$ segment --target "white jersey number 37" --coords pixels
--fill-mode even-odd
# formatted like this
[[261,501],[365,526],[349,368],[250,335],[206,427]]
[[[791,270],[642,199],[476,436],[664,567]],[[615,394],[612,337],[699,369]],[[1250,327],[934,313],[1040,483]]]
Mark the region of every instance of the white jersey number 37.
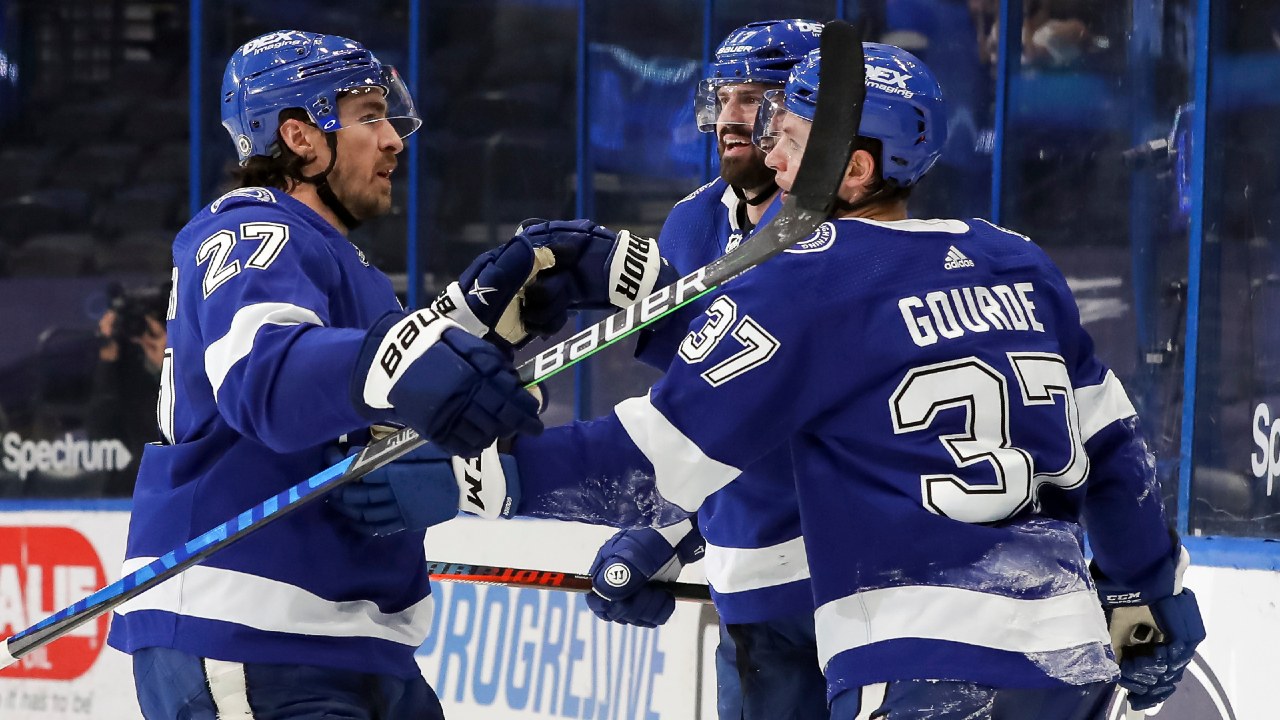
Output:
[[[1070,446],[1069,460],[1063,468],[1050,472],[1036,472],[1031,454],[1011,442],[1009,383],[1004,375],[975,356],[912,369],[905,377],[889,400],[895,435],[928,431],[940,411],[951,408],[966,408],[965,432],[937,436],[953,461],[957,472],[921,474],[922,504],[931,511],[967,523],[995,522],[1013,516],[1034,500],[1039,484],[1048,483],[1064,488],[1078,487],[1086,478],[1090,464],[1082,443],[1076,402],[1065,360],[1052,353],[1007,353],[1024,406],[1054,405],[1059,395],[1063,400],[1066,434],[1062,441]],[[963,470],[981,463],[989,464],[996,474],[996,483],[974,484],[961,477]]]
[[721,296],[710,305],[706,312],[708,319],[701,330],[690,332],[684,339],[679,348],[679,354],[688,364],[696,364],[704,361],[727,335],[731,334],[744,348],[738,352],[700,374],[714,388],[769,361],[780,347],[780,342],[749,316],[744,315],[739,321],[737,304],[727,296]]

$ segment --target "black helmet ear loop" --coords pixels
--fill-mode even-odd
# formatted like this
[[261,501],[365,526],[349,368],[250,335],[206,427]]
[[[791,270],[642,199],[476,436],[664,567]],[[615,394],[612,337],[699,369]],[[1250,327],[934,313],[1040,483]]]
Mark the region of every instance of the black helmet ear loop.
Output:
[[334,214],[341,223],[350,231],[355,229],[361,225],[361,221],[355,218],[336,196],[327,180],[328,176],[334,168],[338,152],[337,139],[337,132],[324,132],[327,144],[331,152],[330,162],[325,170],[313,176],[305,176],[300,178],[305,182],[315,185],[319,198]]

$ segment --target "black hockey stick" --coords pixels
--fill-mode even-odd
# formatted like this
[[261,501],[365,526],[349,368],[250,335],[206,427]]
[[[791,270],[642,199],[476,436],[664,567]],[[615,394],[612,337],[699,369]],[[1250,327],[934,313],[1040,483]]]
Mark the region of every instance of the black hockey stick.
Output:
[[647,326],[786,250],[814,232],[830,215],[853,151],[853,142],[859,128],[865,94],[865,70],[861,44],[861,30],[840,20],[825,25],[821,39],[822,69],[826,82],[822,83],[811,132],[795,181],[776,217],[739,248],[586,329],[536,355],[517,369],[522,384],[535,385]]
[[[826,24],[821,42],[826,81],[822,87],[809,140],[794,185],[778,215],[746,244],[675,283],[527,361],[517,369],[521,380],[528,388],[654,322],[790,247],[812,233],[829,215],[852,154],[852,145],[860,123],[865,87],[860,31],[839,20]],[[0,647],[0,668],[124,603],[207,558],[214,553],[322,495],[400,457],[426,442],[408,427],[232,519],[105,588],[8,638]],[[430,308],[416,311],[434,316]]]
[[[516,587],[528,587],[559,590],[580,593],[592,592],[592,579],[590,575],[557,572],[551,571],[497,567],[459,563],[428,562],[431,580],[472,583]],[[668,591],[679,601],[710,603],[711,598],[708,586],[699,584],[673,582],[649,581],[648,586]]]

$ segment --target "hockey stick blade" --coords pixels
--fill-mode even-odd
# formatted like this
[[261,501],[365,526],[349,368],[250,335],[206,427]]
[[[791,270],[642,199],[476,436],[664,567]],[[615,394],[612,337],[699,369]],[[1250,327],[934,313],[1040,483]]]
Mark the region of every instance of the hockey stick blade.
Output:
[[[528,587],[550,589],[580,593],[588,593],[593,591],[591,576],[587,575],[551,571],[497,567],[459,563],[429,562],[428,566],[431,579],[439,581],[458,582],[517,587]],[[679,601],[706,603],[712,602],[709,589],[706,585],[674,582],[650,581],[649,586],[669,592]]]
[[[860,30],[838,20],[827,24],[820,43],[826,80],[822,86],[809,139],[793,188],[776,218],[735,251],[694,272],[675,283],[536,356],[517,369],[521,381],[527,388],[582,360],[626,336],[636,332],[774,256],[811,234],[828,216],[847,167],[860,120],[865,86]],[[346,459],[194,539],[135,572],[7,639],[0,647],[0,669],[197,564],[218,551],[322,495],[400,457],[426,442],[408,427],[365,448],[355,459]]]
[[825,24],[821,39],[822,69],[824,75],[811,132],[795,182],[779,212],[772,221],[735,250],[658,291],[532,357],[517,368],[521,382],[527,386],[538,384],[622,339],[646,327],[789,248],[814,232],[829,216],[850,159],[861,118],[865,89],[865,71],[861,42],[861,30],[840,20]]

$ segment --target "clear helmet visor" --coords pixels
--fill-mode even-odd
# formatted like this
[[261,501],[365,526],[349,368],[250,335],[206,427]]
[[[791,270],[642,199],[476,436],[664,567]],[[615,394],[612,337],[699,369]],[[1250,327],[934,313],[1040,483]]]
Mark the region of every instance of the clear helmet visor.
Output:
[[808,138],[811,127],[811,121],[787,110],[784,104],[785,92],[779,89],[767,91],[756,115],[752,133],[752,143],[768,154],[779,153],[789,161],[797,161],[802,157]]
[[695,102],[697,127],[700,132],[715,133],[718,125],[738,125],[750,127],[767,91],[771,88],[777,88],[776,84],[766,84],[760,82],[715,78],[701,80],[696,91]]
[[393,128],[400,138],[405,138],[421,127],[422,123],[410,94],[398,72],[392,66],[384,65],[376,83],[353,83],[339,92],[337,117],[327,118],[318,124],[324,131],[335,131],[362,125],[386,122]]

